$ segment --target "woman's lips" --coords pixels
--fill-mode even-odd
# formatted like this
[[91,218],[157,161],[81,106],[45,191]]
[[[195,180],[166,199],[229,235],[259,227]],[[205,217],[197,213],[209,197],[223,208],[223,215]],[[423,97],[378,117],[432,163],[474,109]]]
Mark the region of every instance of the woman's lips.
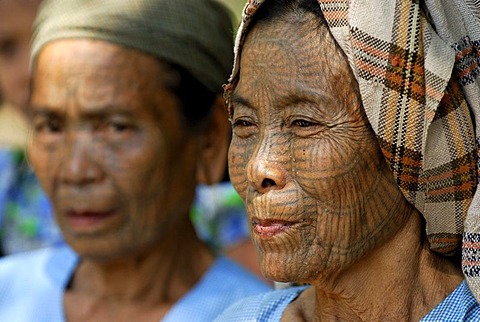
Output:
[[291,228],[297,223],[289,221],[281,220],[277,220],[273,219],[261,220],[258,218],[252,218],[252,222],[253,230],[256,234],[262,237],[272,237],[278,234],[282,233]]
[[108,211],[91,211],[89,210],[81,211],[69,210],[66,215],[72,227],[76,230],[90,230],[95,228],[102,224],[106,220],[114,215],[116,213],[112,210]]

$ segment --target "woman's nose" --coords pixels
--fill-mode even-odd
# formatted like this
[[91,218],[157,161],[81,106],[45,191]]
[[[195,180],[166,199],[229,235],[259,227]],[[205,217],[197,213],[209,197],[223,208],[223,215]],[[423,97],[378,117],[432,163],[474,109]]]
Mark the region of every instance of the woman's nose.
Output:
[[[257,191],[263,194],[271,190],[282,190],[286,184],[287,178],[287,171],[285,166],[287,162],[285,153],[276,153],[273,147],[268,149],[267,145],[263,145],[251,158],[247,165],[247,178],[249,182],[255,189]],[[278,144],[275,149],[280,150]]]
[[87,133],[68,134],[63,147],[63,151],[61,155],[60,174],[60,180],[64,183],[74,185],[85,185],[96,181],[100,177],[101,173],[99,168],[95,161],[95,151],[93,151],[91,139]]

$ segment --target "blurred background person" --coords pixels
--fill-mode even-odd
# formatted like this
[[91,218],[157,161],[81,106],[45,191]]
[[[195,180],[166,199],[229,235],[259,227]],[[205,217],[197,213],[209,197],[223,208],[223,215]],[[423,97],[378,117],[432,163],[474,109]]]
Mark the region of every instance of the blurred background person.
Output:
[[50,205],[37,180],[25,158],[25,146],[28,130],[26,110],[29,96],[29,59],[32,24],[41,0],[0,0],[0,94],[0,153],[0,240],[3,253],[9,254],[55,244],[63,242],[61,236],[54,222]]
[[53,206],[56,219],[67,244],[7,257],[0,261],[0,320],[31,321],[85,321],[89,320],[114,321],[210,321],[228,305],[239,298],[266,291],[270,288],[257,277],[225,257],[218,257],[198,238],[189,216],[198,183],[213,184],[221,180],[225,171],[229,132],[221,86],[228,77],[232,61],[232,27],[229,15],[224,7],[212,0],[96,1],[92,7],[80,0],[46,1],[41,6],[34,32],[32,47],[32,87],[31,104],[32,136],[28,148],[29,159]]
[[[25,157],[25,143],[28,135],[27,108],[27,100],[29,96],[29,59],[32,25],[41,0],[0,0],[0,92],[4,92],[0,114],[0,226],[2,251],[6,254],[10,254],[63,243],[60,232],[54,220],[50,204]],[[213,185],[199,185],[194,205],[191,210],[191,216],[198,234],[212,249],[216,254],[228,256],[263,278],[260,272],[254,248],[249,236],[247,220],[243,203],[231,184],[227,174],[221,183]],[[244,4],[244,0],[221,0],[230,10],[236,27]]]

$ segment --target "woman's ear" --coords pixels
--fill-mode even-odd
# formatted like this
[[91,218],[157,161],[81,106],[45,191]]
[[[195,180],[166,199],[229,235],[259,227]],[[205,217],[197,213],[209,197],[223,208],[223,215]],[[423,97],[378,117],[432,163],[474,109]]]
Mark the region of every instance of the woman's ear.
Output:
[[218,95],[215,100],[211,117],[203,133],[203,138],[199,153],[197,160],[197,182],[210,185],[221,181],[224,176],[227,164],[227,153],[231,135],[231,127],[228,118],[225,106],[225,102],[222,95]]

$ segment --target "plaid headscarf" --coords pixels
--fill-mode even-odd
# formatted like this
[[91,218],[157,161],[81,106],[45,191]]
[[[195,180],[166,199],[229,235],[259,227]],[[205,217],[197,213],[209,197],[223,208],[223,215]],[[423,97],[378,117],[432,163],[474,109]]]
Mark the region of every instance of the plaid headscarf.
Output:
[[[426,220],[427,236],[432,250],[445,255],[451,255],[460,250],[464,229],[463,268],[469,284],[478,301],[480,297],[480,241],[480,192],[476,194],[479,172],[478,159],[480,130],[475,133],[475,125],[480,125],[480,17],[477,0],[427,0],[423,1],[407,0],[317,0],[333,36],[348,58],[350,66],[358,82],[365,111],[396,181],[407,200],[421,212]],[[244,10],[241,25],[236,38],[234,70],[228,83],[225,87],[227,98],[238,82],[240,54],[253,16],[262,4],[268,5],[268,0],[249,0]]]
[[218,92],[230,73],[233,59],[233,47],[231,13],[222,5],[212,0],[44,0],[34,25],[31,60],[33,65],[40,51],[47,43],[60,39],[82,38],[102,40],[139,50],[159,58],[169,63],[178,64],[187,70],[199,81],[213,92]]

